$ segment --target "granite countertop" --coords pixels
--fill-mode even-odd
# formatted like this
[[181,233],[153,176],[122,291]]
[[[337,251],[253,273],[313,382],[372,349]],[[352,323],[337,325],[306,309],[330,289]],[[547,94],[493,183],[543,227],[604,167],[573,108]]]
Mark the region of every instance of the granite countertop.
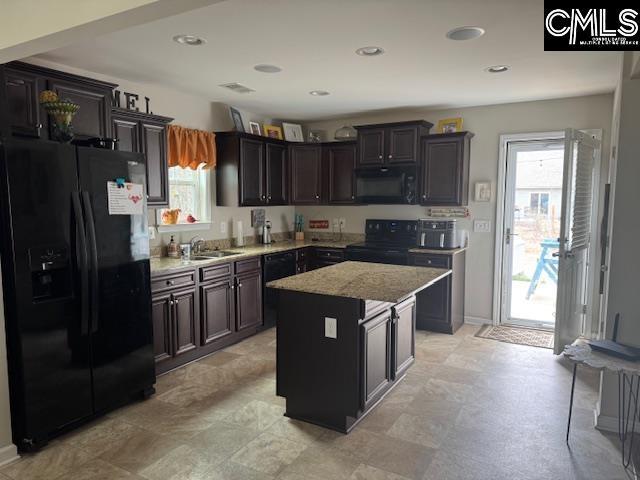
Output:
[[347,261],[308,272],[270,282],[266,286],[271,288],[341,297],[397,303],[415,292],[432,284],[451,273],[449,269],[424,267],[402,266],[375,263]]
[[469,247],[460,247],[453,249],[439,249],[419,248],[415,248],[409,249],[410,254],[411,253],[433,254],[448,255],[454,255],[466,251]]
[[345,248],[350,242],[328,241],[316,241],[306,240],[304,241],[293,241],[279,242],[268,245],[258,244],[248,246],[240,248],[230,248],[222,250],[237,253],[225,257],[202,260],[192,260],[188,262],[183,262],[180,258],[156,257],[150,259],[150,268],[152,274],[165,273],[175,270],[181,270],[189,268],[197,268],[205,266],[239,260],[246,258],[297,249],[311,246],[337,248]]

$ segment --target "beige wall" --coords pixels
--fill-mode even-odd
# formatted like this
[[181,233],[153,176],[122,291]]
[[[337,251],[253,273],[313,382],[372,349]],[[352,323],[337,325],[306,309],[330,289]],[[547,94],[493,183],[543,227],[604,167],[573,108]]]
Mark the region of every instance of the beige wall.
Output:
[[[495,197],[498,168],[499,135],[504,134],[562,130],[568,127],[603,130],[603,152],[608,152],[613,96],[609,94],[593,96],[434,111],[410,109],[379,113],[335,120],[312,122],[305,125],[306,129],[325,130],[329,140],[336,129],[343,125],[353,125],[419,119],[425,119],[437,125],[439,119],[460,116],[464,118],[464,128],[476,134],[471,143],[470,189],[478,181],[492,181],[493,199],[488,203],[477,203],[470,199],[471,219],[460,222],[463,228],[471,229],[472,219],[489,219],[492,225],[491,233],[470,233],[470,249],[467,255],[466,316],[488,320],[492,318],[492,310],[496,201]],[[306,219],[317,219],[346,218],[346,232],[363,232],[365,218],[389,218],[414,219],[426,215],[426,209],[418,206],[362,206],[358,207],[297,207],[296,212],[302,213]]]
[[[29,62],[56,69],[100,79],[118,84],[120,90],[139,94],[141,99],[145,96],[150,98],[150,108],[155,114],[168,116],[175,119],[173,123],[187,127],[211,131],[225,131],[234,129],[227,105],[154,85],[141,84],[61,65],[35,58],[29,58]],[[201,236],[206,239],[216,239],[231,238],[233,231],[229,226],[239,220],[243,221],[245,236],[250,234],[250,207],[218,207],[214,206],[211,211],[212,223],[209,229],[201,231],[184,231],[177,233],[162,233],[150,242],[152,246],[165,245],[173,234],[177,242],[185,242],[196,235]],[[294,208],[289,206],[283,207],[267,207],[266,217],[272,221],[274,233],[292,230]],[[272,119],[262,117],[240,109],[246,129],[249,130],[248,121],[256,121],[260,123],[271,123]],[[156,224],[155,210],[149,209],[149,224]],[[221,222],[227,226],[227,233],[223,234],[221,230]],[[211,182],[215,185],[215,171]]]
[[[615,314],[620,312],[621,318],[618,333],[618,341],[624,344],[640,346],[640,323],[637,318],[640,307],[636,276],[640,268],[640,256],[638,252],[638,240],[640,236],[640,217],[637,211],[637,206],[640,202],[640,191],[637,186],[640,175],[640,139],[638,135],[638,126],[640,122],[640,78],[634,78],[634,63],[639,55],[628,52],[624,57],[621,79],[617,89],[613,123],[614,134],[612,140],[612,144],[617,152],[616,157],[612,163],[612,212],[610,235],[610,255],[606,304],[607,338],[611,338]],[[613,430],[617,429],[618,401],[618,383],[616,375],[610,374],[603,377],[599,407],[598,426],[604,429]]]

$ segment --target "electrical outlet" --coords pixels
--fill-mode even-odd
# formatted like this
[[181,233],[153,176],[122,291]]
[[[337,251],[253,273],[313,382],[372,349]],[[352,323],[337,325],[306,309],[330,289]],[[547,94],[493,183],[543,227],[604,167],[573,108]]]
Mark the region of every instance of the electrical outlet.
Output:
[[335,318],[325,317],[325,337],[330,338],[337,339],[337,319]]
[[227,232],[227,222],[220,222],[220,231],[222,234],[226,234]]
[[346,219],[344,218],[340,218],[339,221],[339,226],[343,231],[346,227]]
[[333,228],[336,229],[339,227],[339,219],[337,218],[333,218],[332,221]]
[[473,225],[473,230],[474,232],[483,233],[490,233],[491,231],[491,221],[489,220],[474,220]]
[[156,228],[153,226],[149,226],[148,229],[149,238],[150,240],[154,240],[156,237]]

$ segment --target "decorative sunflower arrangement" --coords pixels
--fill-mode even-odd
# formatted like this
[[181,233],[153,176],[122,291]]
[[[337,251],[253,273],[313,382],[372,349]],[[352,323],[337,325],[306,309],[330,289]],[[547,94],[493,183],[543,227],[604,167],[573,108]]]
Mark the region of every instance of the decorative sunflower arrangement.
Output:
[[52,116],[54,120],[54,135],[58,141],[67,142],[73,138],[73,129],[71,123],[80,106],[68,100],[60,100],[58,96],[54,91],[49,90],[45,90],[40,93],[39,102],[48,114]]

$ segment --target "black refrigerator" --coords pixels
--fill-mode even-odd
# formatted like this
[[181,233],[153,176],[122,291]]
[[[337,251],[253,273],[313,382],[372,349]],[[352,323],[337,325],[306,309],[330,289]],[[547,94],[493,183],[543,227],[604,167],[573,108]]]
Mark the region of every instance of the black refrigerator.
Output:
[[118,188],[131,184],[146,184],[144,157],[138,154],[41,141],[10,139],[0,142],[0,170],[1,254],[12,423],[14,441],[20,450],[37,449],[58,433],[138,397],[153,394],[155,370],[152,340],[149,252],[146,195],[139,199],[143,207],[139,214],[110,214],[107,182],[115,182]]

